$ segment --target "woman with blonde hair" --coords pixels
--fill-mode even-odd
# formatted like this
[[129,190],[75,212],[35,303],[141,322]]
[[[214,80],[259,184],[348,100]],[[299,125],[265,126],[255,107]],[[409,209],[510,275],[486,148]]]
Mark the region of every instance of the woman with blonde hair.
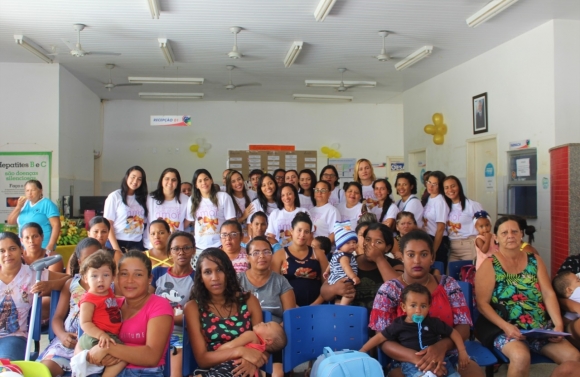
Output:
[[377,199],[374,192],[372,185],[376,178],[371,162],[367,159],[362,158],[357,161],[355,165],[354,172],[354,181],[358,182],[362,187],[362,196],[364,201],[369,209],[373,208],[377,203]]

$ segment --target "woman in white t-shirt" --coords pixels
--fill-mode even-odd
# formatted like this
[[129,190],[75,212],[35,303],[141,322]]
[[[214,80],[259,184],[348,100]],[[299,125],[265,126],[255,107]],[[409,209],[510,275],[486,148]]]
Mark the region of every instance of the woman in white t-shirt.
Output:
[[325,181],[329,183],[331,188],[331,193],[329,199],[329,203],[336,207],[337,207],[340,202],[345,202],[345,195],[344,190],[340,188],[338,177],[339,179],[338,172],[335,166],[331,165],[326,165],[321,171],[319,179],[321,181]]
[[314,188],[314,195],[316,202],[316,206],[309,210],[313,224],[313,230],[314,237],[322,236],[327,237],[334,243],[334,223],[341,220],[341,215],[336,207],[329,203],[329,199],[331,191],[331,185],[325,181],[319,181]]
[[227,220],[235,219],[236,216],[235,209],[232,199],[227,193],[219,191],[215,188],[211,174],[205,169],[197,169],[194,174],[192,182],[194,186],[192,194],[188,201],[187,214],[187,220],[195,223],[195,244],[197,251],[197,257],[205,249],[211,247],[218,247],[221,245],[220,234],[220,226]]
[[396,203],[400,211],[405,211],[413,213],[414,216],[417,221],[421,220],[423,212],[423,206],[420,199],[416,196],[417,192],[417,179],[410,173],[406,172],[398,174],[395,183],[395,188],[398,195],[402,198]]
[[274,210],[269,216],[268,227],[266,233],[267,236],[272,237],[278,240],[282,247],[286,247],[292,244],[292,221],[297,213],[304,212],[310,215],[307,209],[300,207],[300,203],[297,190],[291,183],[285,183],[280,189],[277,195],[277,201],[278,209]]
[[285,183],[289,183],[293,185],[298,191],[299,186],[298,185],[298,173],[296,170],[290,169],[292,170],[286,170],[285,175]]
[[360,184],[362,188],[362,198],[366,203],[369,210],[373,208],[377,203],[377,199],[374,193],[374,190],[372,186],[373,182],[376,178],[371,162],[367,159],[362,158],[358,160],[355,165],[354,172],[354,180]]
[[247,228],[246,223],[249,216],[252,212],[251,202],[256,198],[256,193],[250,189],[250,191],[246,190],[245,182],[241,173],[235,170],[230,170],[226,177],[225,184],[226,182],[226,193],[232,198],[236,213],[236,219],[242,226],[243,234],[247,234]]
[[[148,224],[155,220],[162,219],[169,225],[171,234],[177,230],[184,231],[184,223],[186,215],[188,198],[185,194],[181,193],[181,180],[179,172],[173,168],[166,168],[161,174],[157,187],[147,198],[148,216]],[[143,238],[145,249],[151,249],[153,246],[148,236]],[[150,234],[148,230],[146,234]]]
[[109,194],[105,202],[103,215],[110,223],[112,230],[109,234],[108,241],[106,247],[125,252],[132,249],[145,250],[143,243],[143,237],[146,220],[148,215],[147,198],[148,191],[145,171],[139,166],[134,166],[128,169],[121,183],[121,188]]
[[373,213],[377,216],[378,221],[385,224],[392,230],[394,230],[394,223],[399,210],[398,208],[391,198],[392,188],[388,180],[382,178],[374,181],[372,185],[378,204],[369,211]]
[[252,210],[246,222],[250,223],[251,219],[251,215],[255,213],[260,211],[265,213],[269,215],[278,208],[276,200],[276,196],[278,188],[277,184],[274,178],[270,173],[265,173],[261,178],[257,186],[257,198],[253,200],[251,204]]
[[357,224],[358,220],[362,214],[362,210],[363,206],[362,201],[362,190],[361,185],[357,182],[349,182],[345,187],[345,193],[346,201],[339,204],[337,208],[339,212],[341,217],[340,222],[349,221],[352,224]]
[[476,257],[475,240],[478,233],[475,228],[473,221],[473,217],[476,212],[483,210],[481,204],[466,198],[462,185],[457,177],[452,175],[446,177],[443,183],[445,199],[450,209],[447,224],[447,229],[450,242],[450,247],[449,262],[460,260],[472,260]]
[[313,190],[317,183],[316,176],[312,170],[308,169],[304,169],[299,172],[298,178],[298,189],[300,204],[301,207],[309,210],[316,205]]
[[443,181],[446,179],[444,173],[437,171],[432,171],[428,176],[426,183],[429,196],[424,204],[423,216],[420,221],[419,226],[430,235],[434,243],[433,248],[436,252],[436,256],[435,260],[443,262],[446,270],[447,266],[449,247],[449,240],[447,233],[446,225],[448,220],[449,208],[442,194],[444,192],[443,187]]

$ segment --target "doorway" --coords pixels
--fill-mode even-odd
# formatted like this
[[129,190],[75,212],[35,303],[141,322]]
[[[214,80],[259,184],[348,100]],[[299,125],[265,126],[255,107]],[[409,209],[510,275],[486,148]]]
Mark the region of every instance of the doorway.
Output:
[[421,150],[411,151],[408,156],[409,160],[409,166],[406,170],[415,176],[417,180],[417,194],[420,199],[425,188],[422,180],[422,176],[427,170],[426,149]]
[[493,224],[497,218],[497,176],[498,172],[497,161],[497,141],[496,136],[492,136],[481,139],[468,140],[467,145],[467,197],[480,203],[484,209],[489,213]]

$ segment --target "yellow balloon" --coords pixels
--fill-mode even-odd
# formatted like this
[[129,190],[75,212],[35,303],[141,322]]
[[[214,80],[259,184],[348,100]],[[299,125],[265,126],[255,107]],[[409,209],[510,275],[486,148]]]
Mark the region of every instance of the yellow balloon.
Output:
[[444,142],[444,135],[440,134],[435,134],[433,137],[433,142],[437,145],[442,145]]
[[436,129],[434,125],[426,125],[424,128],[424,132],[428,134],[433,135],[436,133]]
[[205,153],[197,152],[197,156],[200,158],[203,158],[205,155]]
[[330,150],[331,149],[326,146],[325,146],[321,148],[321,152],[324,154],[329,154]]
[[191,152],[197,152],[199,148],[199,145],[195,144],[194,144],[189,147],[189,148]]
[[341,153],[339,151],[335,151],[335,158],[340,158],[341,157]]
[[433,123],[436,127],[437,126],[443,123],[443,115],[440,113],[434,113],[432,117]]
[[436,125],[437,134],[446,135],[447,131],[447,127],[446,124],[441,124],[437,126]]

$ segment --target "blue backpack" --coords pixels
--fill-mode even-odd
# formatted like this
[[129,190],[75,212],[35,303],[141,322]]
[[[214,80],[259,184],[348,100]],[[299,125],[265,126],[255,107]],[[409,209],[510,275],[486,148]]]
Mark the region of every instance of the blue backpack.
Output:
[[334,352],[330,347],[325,347],[323,351],[323,355],[319,356],[312,367],[311,377],[373,377],[384,376],[383,370],[379,362],[371,357],[367,354],[362,352],[350,350],[346,350]]

